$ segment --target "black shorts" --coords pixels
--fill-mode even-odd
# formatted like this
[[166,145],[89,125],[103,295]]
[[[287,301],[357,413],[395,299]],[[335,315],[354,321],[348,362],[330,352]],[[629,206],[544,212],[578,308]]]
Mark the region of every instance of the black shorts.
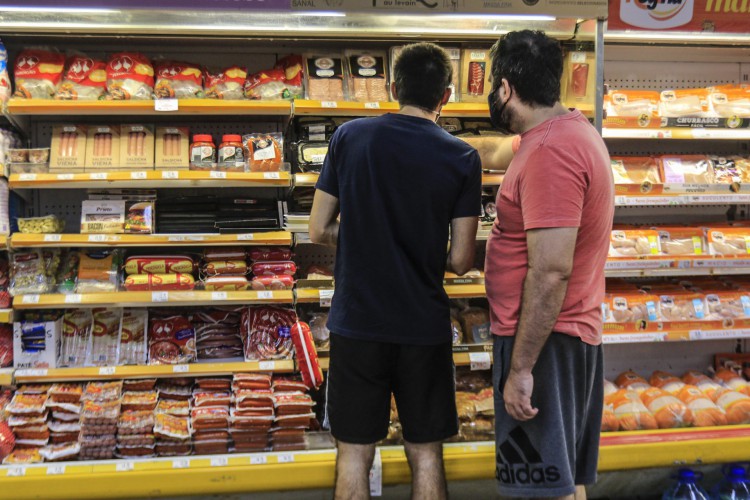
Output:
[[334,438],[345,443],[358,444],[373,444],[387,437],[389,425],[391,392],[395,398],[404,439],[412,443],[425,443],[441,441],[458,434],[458,419],[455,401],[455,371],[450,343],[435,345],[411,345],[358,340],[331,333],[330,364],[328,372],[326,414]]
[[514,337],[494,337],[493,384],[495,388],[496,441],[496,475],[500,495],[510,497],[553,497],[573,494],[577,485],[593,484],[596,480],[599,442],[603,404],[603,360],[601,345],[593,346],[567,335],[553,332],[544,346],[533,370],[534,386],[531,400],[532,406],[540,410],[532,420],[518,422],[507,414],[502,395],[503,388],[509,372]]

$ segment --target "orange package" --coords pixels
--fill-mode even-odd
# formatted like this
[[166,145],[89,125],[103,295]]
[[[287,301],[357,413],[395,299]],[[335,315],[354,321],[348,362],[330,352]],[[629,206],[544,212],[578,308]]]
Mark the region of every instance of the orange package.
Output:
[[629,323],[645,321],[657,321],[660,317],[658,309],[659,299],[656,295],[645,294],[641,292],[627,292],[623,293],[606,295],[603,310],[605,318],[605,322],[612,323]]
[[750,424],[750,397],[746,395],[730,389],[722,388],[715,392],[713,398],[716,405],[723,409],[726,414],[728,424],[732,425],[737,424]]
[[709,103],[712,111],[715,115],[728,118],[733,117],[750,117],[750,89],[739,86],[728,86],[721,88],[717,87],[712,89],[709,95]]
[[614,410],[613,405],[609,404],[605,404],[603,409],[601,425],[601,432],[613,432],[619,430],[619,422],[615,414]]
[[720,408],[697,387],[692,385],[684,385],[676,394],[677,398],[685,404],[692,411],[694,418],[694,425],[697,427],[703,427],[727,425],[727,418],[725,412]]
[[697,116],[701,116],[709,113],[709,91],[703,87],[698,89],[685,89],[665,90],[660,93],[659,113],[661,117]]
[[727,256],[740,256],[750,254],[750,247],[747,242],[750,241],[750,228],[722,228],[710,227],[706,229],[709,248],[711,255]]
[[604,397],[606,397],[616,392],[617,392],[618,388],[617,387],[614,383],[610,381],[605,379],[604,381],[603,388]]
[[14,69],[15,91],[13,96],[19,98],[52,99],[55,93],[56,89],[62,78],[65,60],[65,56],[57,52],[40,49],[23,49],[16,59]]
[[723,384],[727,387],[733,390],[741,393],[750,396],[750,383],[742,378],[738,373],[727,368],[720,368],[715,375],[715,380]]
[[624,117],[644,117],[648,118],[655,117],[659,102],[660,95],[657,91],[639,90],[610,90],[604,99],[607,116]]
[[687,427],[693,425],[694,417],[692,413],[679,399],[659,388],[652,387],[642,392],[640,395],[642,401],[652,414],[656,420],[659,428],[670,428]]
[[705,299],[706,305],[706,320],[720,321],[745,318],[750,317],[750,297],[747,293],[727,291],[715,291],[717,292],[707,294]]
[[628,389],[640,393],[651,387],[645,379],[632,371],[627,371],[620,374],[615,380],[615,384],[622,389]]
[[659,242],[659,236],[657,232],[652,230],[615,230],[611,231],[610,248],[608,255],[609,258],[627,257],[631,258],[636,257],[660,255],[661,253]]
[[663,254],[667,255],[696,256],[704,255],[706,251],[702,229],[693,227],[677,227],[655,227],[654,230],[658,231],[660,242],[660,247]]
[[677,377],[669,373],[662,371],[655,371],[652,375],[649,381],[652,386],[659,388],[673,395],[679,392],[686,384]]
[[717,392],[721,391],[723,387],[701,372],[692,370],[683,375],[682,380],[687,384],[698,387],[701,392],[710,398],[715,402]]
[[659,296],[659,305],[661,317],[666,321],[683,321],[702,320],[706,318],[704,298],[703,294],[684,291],[679,292],[673,292]]
[[659,167],[657,160],[653,157],[621,156],[611,157],[611,166],[615,184],[642,184],[646,182],[657,184],[661,183],[661,179]]
[[632,390],[621,389],[605,399],[605,404],[612,405],[616,417],[618,421],[618,426],[620,430],[650,430],[658,428],[657,421],[640,399],[638,393]]
[[283,136],[279,133],[259,133],[245,135],[241,138],[246,150],[249,163],[249,170],[252,172],[275,172],[280,170],[284,160],[283,153]]

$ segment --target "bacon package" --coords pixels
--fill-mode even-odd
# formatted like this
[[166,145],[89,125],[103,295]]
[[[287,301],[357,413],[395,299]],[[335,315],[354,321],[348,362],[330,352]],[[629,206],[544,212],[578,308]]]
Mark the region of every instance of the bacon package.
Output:
[[138,53],[123,52],[110,56],[107,63],[107,82],[108,98],[112,100],[149,100],[153,98],[154,75],[153,67],[149,59],[143,55]]
[[611,158],[611,166],[614,178],[615,184],[641,184],[646,183],[657,184],[661,183],[661,179],[659,167],[657,160],[652,157],[644,157],[616,156]]
[[276,172],[280,170],[284,161],[283,148],[283,136],[279,133],[257,133],[242,136],[242,142],[248,154],[249,170],[252,172]]
[[190,363],[196,359],[196,343],[194,327],[185,316],[176,315],[172,316],[156,316],[149,319],[149,364],[177,364]]
[[274,359],[283,359],[291,356],[293,345],[291,337],[291,328],[298,319],[296,314],[293,310],[272,306],[251,306],[243,311],[241,334],[245,344],[245,360]]
[[23,49],[16,59],[14,71],[14,78],[16,89],[13,96],[19,98],[52,99],[62,78],[66,56],[57,52],[41,49]]
[[57,89],[55,95],[55,99],[60,100],[86,100],[90,101],[103,99],[107,90],[106,83],[107,78],[106,69],[106,64],[102,61],[91,58],[84,55],[76,55],[68,58],[65,71],[62,82]]
[[300,55],[290,55],[279,60],[272,69],[258,72],[248,76],[244,86],[244,94],[247,99],[257,100],[288,99],[303,98],[303,73],[302,69],[303,61]]
[[186,99],[189,98],[201,98],[204,96],[203,85],[203,69],[196,65],[191,63],[172,61],[159,61],[155,63],[156,79],[156,84],[154,88],[154,94],[157,99],[168,98]]
[[205,97],[214,99],[241,100],[244,96],[243,88],[247,77],[247,69],[237,66],[231,66],[217,73],[207,72],[204,79],[205,91]]

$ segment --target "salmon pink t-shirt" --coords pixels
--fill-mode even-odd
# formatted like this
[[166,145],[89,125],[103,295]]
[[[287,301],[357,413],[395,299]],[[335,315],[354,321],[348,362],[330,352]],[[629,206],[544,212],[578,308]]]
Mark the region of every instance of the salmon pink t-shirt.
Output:
[[546,121],[523,134],[520,147],[507,171],[497,197],[497,218],[488,241],[485,268],[487,295],[490,304],[491,332],[500,336],[515,336],[521,308],[522,293],[528,265],[527,230],[544,228],[579,227],[572,271],[561,311],[553,331],[580,338],[584,343],[600,345],[602,326],[601,307],[605,289],[604,269],[608,252],[614,209],[614,185],[607,148],[597,131],[578,110],[573,111]]

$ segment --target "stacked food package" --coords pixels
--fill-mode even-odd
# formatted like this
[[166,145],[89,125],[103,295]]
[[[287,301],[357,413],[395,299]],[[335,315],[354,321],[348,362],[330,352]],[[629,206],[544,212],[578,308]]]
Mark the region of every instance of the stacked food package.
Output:
[[82,384],[72,383],[65,384],[60,383],[52,385],[48,391],[47,406],[49,413],[48,427],[50,431],[50,442],[49,449],[44,449],[40,452],[46,461],[51,461],[53,456],[58,459],[74,459],[80,451],[80,445],[79,441],[81,430],[82,397],[84,388]]
[[243,358],[243,348],[242,339],[240,334],[241,308],[214,308],[216,309],[200,310],[190,315],[190,320],[195,330],[198,360],[211,360],[237,358]]
[[192,454],[192,429],[190,423],[190,412],[193,389],[193,380],[188,378],[176,378],[174,379],[163,379],[158,382],[157,387],[159,398],[155,415],[154,435],[156,439],[155,444],[155,451],[158,456],[183,456]]
[[243,247],[228,247],[222,248],[207,249],[204,254],[201,274],[204,278],[203,285],[206,290],[222,292],[227,291],[234,291],[245,290],[250,286],[247,278],[249,271],[246,252]]
[[192,290],[195,286],[194,274],[196,266],[192,258],[186,255],[174,255],[172,256],[131,256],[126,259],[124,269],[127,276],[122,284],[127,291],[165,291]]
[[275,416],[272,388],[272,377],[267,374],[235,374],[232,384],[234,402],[231,411],[231,435],[234,442],[234,447],[237,452],[258,452],[267,449],[269,441],[269,432],[273,424]]
[[730,84],[704,88],[682,89],[667,89],[662,91],[610,89],[605,96],[605,109],[608,117],[639,117],[641,127],[646,125],[653,119],[661,117],[666,118],[692,117],[701,118],[726,118],[750,116],[750,91],[746,86]]
[[274,416],[273,426],[270,430],[270,441],[272,451],[283,451],[304,449],[308,447],[306,432],[310,427],[315,416],[312,410],[315,404],[309,394],[306,394],[307,388],[303,382],[288,378],[274,377],[272,385]]
[[231,380],[227,378],[208,378],[195,380],[197,387],[193,393],[191,416],[191,427],[194,431],[193,438],[194,453],[199,454],[224,454],[229,452],[231,447],[231,440],[229,432],[230,408],[232,401]]
[[714,155],[664,155],[660,156],[611,156],[611,166],[614,177],[615,184],[635,184],[639,185],[664,183],[671,184],[723,184],[732,185],[750,181],[750,158],[737,155],[718,156]]
[[120,417],[118,421],[117,436],[117,447],[116,456],[121,458],[140,457],[150,457],[155,455],[155,441],[154,430],[155,420],[154,411],[157,405],[158,395],[155,389],[156,379],[144,379],[142,380],[127,380],[123,382],[123,391]]
[[88,382],[81,398],[83,404],[81,414],[81,443],[80,458],[84,460],[113,458],[117,442],[118,423],[120,416],[122,397],[122,381],[114,381],[110,382]]

